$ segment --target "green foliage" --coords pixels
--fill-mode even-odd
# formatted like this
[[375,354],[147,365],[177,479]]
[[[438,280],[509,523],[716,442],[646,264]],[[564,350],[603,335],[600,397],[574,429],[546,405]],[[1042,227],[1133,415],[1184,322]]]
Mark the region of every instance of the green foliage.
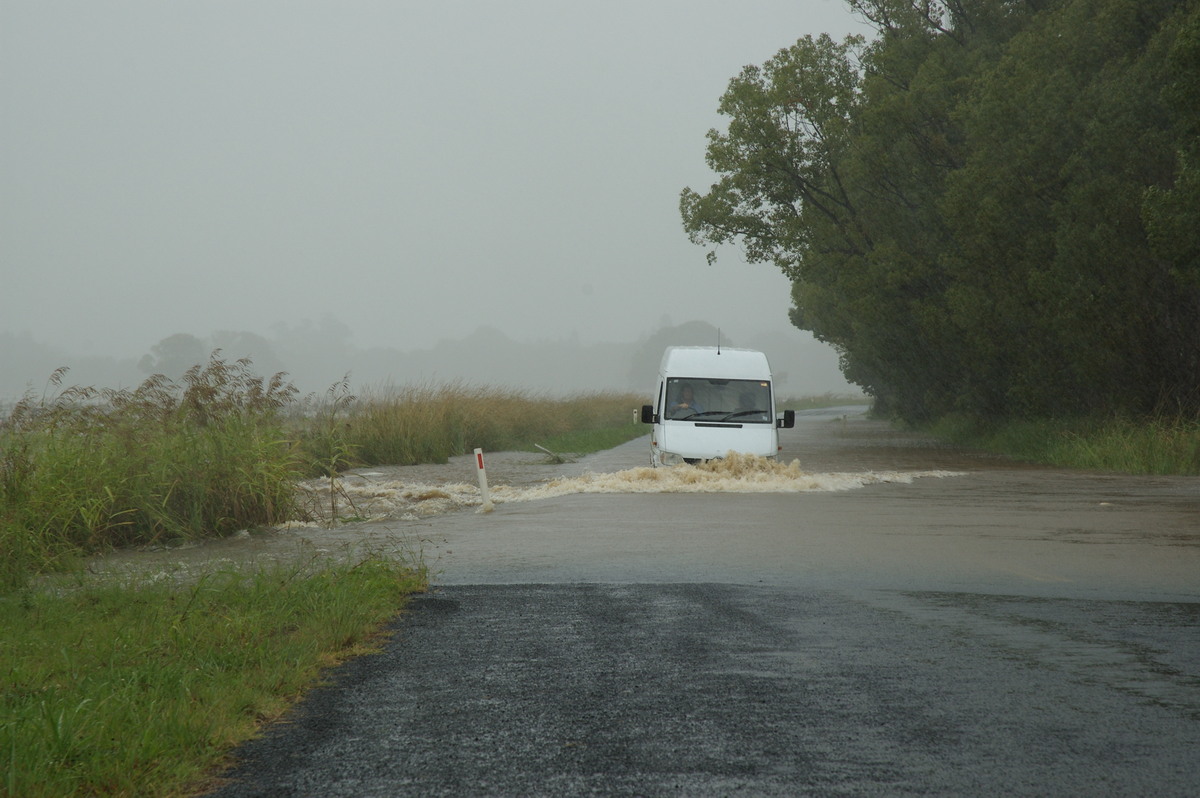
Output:
[[809,257],[820,257],[822,250],[815,226],[833,231],[840,240],[839,248],[861,249],[853,206],[838,178],[837,165],[846,143],[846,129],[858,82],[851,57],[862,42],[853,36],[839,44],[825,34],[815,39],[808,36],[761,67],[749,66],[734,80],[720,102],[719,112],[732,117],[728,132],[708,131],[707,164],[722,177],[706,196],[685,188],[679,201],[686,229],[694,242],[722,243],[740,238],[752,261],[772,260],[791,274]]
[[277,717],[326,667],[357,651],[402,605],[406,594],[424,589],[424,572],[379,557],[356,562],[309,562],[249,571],[210,572],[194,582],[177,583],[168,575],[147,576],[128,584],[88,583],[0,596],[0,661],[4,665],[0,707],[0,795],[24,797],[86,795],[183,795],[237,743],[253,735],[262,722]]
[[[14,585],[30,573],[64,566],[80,556],[127,545],[228,534],[237,530],[282,522],[293,517],[295,454],[277,414],[296,392],[280,375],[265,381],[251,374],[248,362],[227,363],[215,353],[207,364],[189,369],[178,384],[156,374],[133,391],[68,388],[49,398],[24,397],[0,427],[0,559],[4,584]],[[51,381],[56,387],[62,382],[62,370]]]
[[850,0],[879,31],[877,40],[806,38],[732,80],[719,109],[730,118],[727,132],[709,132],[708,164],[721,177],[706,195],[685,189],[680,201],[685,230],[695,243],[742,243],[750,260],[773,262],[792,279],[793,322],[840,349],[846,375],[875,397],[877,409],[915,420],[961,411],[995,417],[1065,413],[1152,413],[1166,406],[1190,413],[1200,408],[1200,96],[1200,9],[1186,0],[976,0],[952,3],[899,0]]

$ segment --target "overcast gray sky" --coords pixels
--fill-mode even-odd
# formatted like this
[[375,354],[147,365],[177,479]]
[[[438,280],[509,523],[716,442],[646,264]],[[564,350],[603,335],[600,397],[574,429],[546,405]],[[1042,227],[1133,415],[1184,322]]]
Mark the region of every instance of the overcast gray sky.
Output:
[[763,330],[787,330],[788,284],[771,265],[747,265],[731,248],[713,268],[682,231],[677,208],[679,190],[713,182],[703,160],[706,130],[723,124],[714,109],[730,78],[806,34],[865,32],[840,0],[654,0],[458,2],[253,0],[206,1],[0,0],[0,328],[75,352],[135,357],[171,333],[240,329],[264,334],[275,324],[332,315],[350,327],[356,347],[422,348],[488,324],[519,340],[633,341],[668,317],[676,325],[696,318],[744,336]]

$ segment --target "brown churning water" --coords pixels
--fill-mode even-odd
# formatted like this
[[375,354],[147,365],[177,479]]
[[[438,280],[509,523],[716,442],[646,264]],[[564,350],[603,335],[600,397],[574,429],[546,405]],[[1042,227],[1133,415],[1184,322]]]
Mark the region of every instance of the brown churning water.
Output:
[[[586,473],[580,476],[554,478],[540,484],[520,486],[498,485],[490,487],[491,499],[495,504],[536,501],[574,494],[687,493],[785,493],[845,491],[881,483],[909,483],[918,478],[941,478],[962,475],[953,471],[874,471],[854,473],[815,473],[802,470],[798,461],[784,463],[768,458],[731,452],[725,458],[695,465],[681,465],[667,468],[639,467],[608,473]],[[415,520],[480,506],[479,486],[464,483],[426,484],[390,479],[368,473],[350,475],[338,481],[336,506],[339,517],[372,520],[395,519]],[[319,479],[300,483],[301,499],[314,518],[313,525],[327,522],[331,509],[329,480]]]

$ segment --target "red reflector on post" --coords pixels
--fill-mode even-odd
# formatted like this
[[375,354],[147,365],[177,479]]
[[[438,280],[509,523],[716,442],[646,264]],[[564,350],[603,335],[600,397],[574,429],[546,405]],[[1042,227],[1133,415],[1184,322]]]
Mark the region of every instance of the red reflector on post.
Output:
[[481,448],[475,448],[474,452],[477,462],[477,473],[479,482],[481,498],[481,506],[478,512],[489,513],[493,511],[493,504],[490,498],[487,481],[486,471],[484,467],[483,452]]

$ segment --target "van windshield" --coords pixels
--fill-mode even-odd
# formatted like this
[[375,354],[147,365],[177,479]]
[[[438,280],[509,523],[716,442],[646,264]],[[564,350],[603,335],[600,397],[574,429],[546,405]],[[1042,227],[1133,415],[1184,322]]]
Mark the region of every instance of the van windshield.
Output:
[[772,411],[770,382],[759,380],[729,380],[709,378],[669,378],[667,384],[665,418],[671,420],[704,420],[727,421],[742,423],[772,423]]

